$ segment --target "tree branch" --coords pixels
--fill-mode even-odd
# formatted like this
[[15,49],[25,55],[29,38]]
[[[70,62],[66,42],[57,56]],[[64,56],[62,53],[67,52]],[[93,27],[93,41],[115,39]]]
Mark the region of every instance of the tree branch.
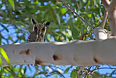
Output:
[[[35,42],[19,44],[5,45],[1,45],[0,47],[2,47],[5,51],[10,59],[11,65],[15,65],[20,64],[20,65],[25,64],[31,64],[48,65],[52,64],[57,65],[68,65],[85,66],[89,66],[103,64],[107,64],[116,65],[116,56],[115,58],[116,52],[116,48],[115,50],[116,43],[116,39],[107,39],[109,40],[97,41],[81,41],[63,42],[56,42],[52,43],[48,42],[49,43],[43,42]],[[5,61],[3,57],[2,58],[3,66],[8,66],[7,62]]]
[[75,15],[76,13],[77,18],[78,16],[80,20],[81,18],[81,21],[85,23],[86,24],[88,25],[86,26],[92,27],[90,28],[94,29],[94,27],[83,19],[84,18],[80,17],[80,15],[75,12],[76,11],[72,9],[69,4],[68,4],[63,0],[62,1],[64,6],[65,4],[69,10],[70,9]]
[[108,19],[111,30],[112,34],[112,36],[116,36],[116,0],[112,0],[112,1],[109,7],[108,6],[108,11],[109,15],[108,13]]
[[101,1],[104,6],[106,11],[108,11],[108,8],[110,4],[110,1],[108,0],[101,0]]
[[109,36],[107,35],[109,35],[107,30],[104,29],[104,28],[108,14],[108,8],[110,4],[109,0],[101,0],[103,4],[105,9],[104,16],[102,20],[101,26],[100,27],[96,27],[94,30],[95,39],[98,40],[103,40],[108,38]]
[[108,8],[110,4],[109,0],[101,0],[102,4],[103,3],[105,10],[103,19],[100,27],[103,29],[104,29],[105,24],[108,14]]
[[108,11],[105,11],[104,14],[104,18],[103,16],[102,22],[100,27],[101,27],[103,30],[106,22],[106,20],[108,15]]

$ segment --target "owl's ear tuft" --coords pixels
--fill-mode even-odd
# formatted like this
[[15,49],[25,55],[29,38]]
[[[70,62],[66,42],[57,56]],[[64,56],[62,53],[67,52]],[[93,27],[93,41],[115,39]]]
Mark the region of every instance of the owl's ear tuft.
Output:
[[44,22],[45,27],[46,26],[50,25],[50,22]]
[[46,22],[46,25],[49,25],[50,23],[51,22]]
[[32,20],[33,24],[37,24],[38,23],[33,17]]

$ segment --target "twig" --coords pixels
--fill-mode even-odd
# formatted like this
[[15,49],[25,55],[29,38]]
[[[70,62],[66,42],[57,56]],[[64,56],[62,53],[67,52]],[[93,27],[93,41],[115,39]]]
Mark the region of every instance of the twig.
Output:
[[77,18],[78,16],[80,20],[81,18],[81,21],[85,23],[86,24],[88,25],[86,26],[92,27],[90,28],[94,29],[94,27],[83,19],[84,18],[80,17],[80,15],[75,12],[76,11],[72,9],[69,4],[68,4],[63,0],[62,0],[63,4],[67,6],[67,8],[71,10],[75,15],[76,13]]
[[[6,29],[4,28],[5,29],[1,29],[0,32],[0,33]],[[10,26],[10,25],[9,23],[6,27],[6,28]],[[1,23],[0,25],[2,25]]]
[[17,78],[18,75],[21,71],[23,65],[22,64],[18,72],[15,76],[15,78]]
[[8,72],[10,72],[13,77],[15,77],[15,74],[11,71],[9,69],[5,68]]

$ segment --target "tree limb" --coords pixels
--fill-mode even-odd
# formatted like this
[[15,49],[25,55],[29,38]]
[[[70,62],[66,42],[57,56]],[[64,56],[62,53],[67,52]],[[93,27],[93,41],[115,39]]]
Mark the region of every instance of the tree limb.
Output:
[[108,11],[105,11],[104,14],[104,18],[103,16],[102,22],[100,27],[101,27],[103,30],[106,22],[106,20],[108,15]]
[[103,3],[105,10],[103,19],[100,27],[103,29],[104,29],[105,24],[108,14],[108,8],[110,4],[110,1],[108,0],[101,0],[102,4]]
[[110,1],[108,0],[101,0],[101,1],[104,6],[106,11],[108,11],[108,8],[110,4]]
[[104,28],[108,14],[108,8],[110,4],[109,0],[101,0],[103,4],[105,9],[104,16],[102,20],[101,26],[99,27],[94,28],[94,33],[96,41],[97,40],[103,40],[108,38],[109,36],[109,35],[108,31],[104,29]]
[[108,13],[108,19],[111,30],[112,34],[112,36],[116,36],[116,0],[112,0],[112,1],[109,7],[108,6],[108,11],[109,15]]
[[[85,66],[89,66],[103,64],[107,64],[116,65],[116,47],[115,49],[116,43],[116,39],[106,39],[108,40],[96,41],[81,41],[63,42],[56,42],[52,43],[48,42],[49,43],[43,42],[45,43],[39,42],[35,42],[19,44],[5,45],[1,45],[0,47],[2,47],[5,51],[10,59],[11,65],[15,65],[20,64],[20,65],[25,64],[31,64],[48,65],[52,64],[57,65],[68,65]],[[3,66],[8,66],[7,62],[5,61],[3,57],[2,58]]]
[[69,10],[70,9],[75,15],[76,13],[77,18],[78,16],[80,20],[86,24],[88,25],[86,26],[92,27],[90,28],[94,29],[94,27],[83,19],[84,18],[80,17],[80,15],[75,12],[76,11],[72,9],[69,4],[68,4],[63,0],[62,1],[64,6],[65,4]]

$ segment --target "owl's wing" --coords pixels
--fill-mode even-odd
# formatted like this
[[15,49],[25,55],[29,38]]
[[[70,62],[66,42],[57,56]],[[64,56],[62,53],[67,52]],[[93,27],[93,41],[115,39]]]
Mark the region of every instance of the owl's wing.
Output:
[[35,33],[36,32],[31,32],[28,38],[28,41],[26,42],[35,42],[36,41],[36,37],[37,37]]

